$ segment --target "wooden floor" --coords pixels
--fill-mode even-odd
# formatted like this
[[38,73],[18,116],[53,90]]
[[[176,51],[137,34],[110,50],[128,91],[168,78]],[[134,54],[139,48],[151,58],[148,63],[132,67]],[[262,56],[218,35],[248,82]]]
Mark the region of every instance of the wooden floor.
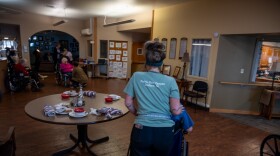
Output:
[[[40,122],[32,119],[25,114],[24,110],[25,104],[34,99],[51,94],[61,93],[66,90],[71,89],[55,85],[54,75],[50,75],[43,82],[46,86],[39,92],[32,92],[29,87],[24,91],[12,94],[8,93],[5,94],[0,104],[0,133],[1,135],[8,130],[8,126],[15,126],[16,130],[17,156],[48,156],[61,149],[72,146],[73,142],[69,138],[70,133],[76,134],[76,127],[67,125],[57,125]],[[241,124],[235,121],[221,116],[217,114],[199,110],[195,114],[192,108],[187,107],[188,111],[195,123],[193,132],[185,137],[189,142],[189,156],[255,156],[259,155],[259,150],[261,142],[268,133],[246,125]],[[130,113],[126,116],[111,122],[93,125],[89,125],[89,136],[93,139],[107,135],[111,138],[108,142],[97,145],[91,148],[97,155],[106,156],[125,156],[128,148],[131,129],[134,118]],[[93,90],[97,92],[117,94],[124,97],[123,89],[126,84],[126,80],[112,79],[91,79],[84,90]],[[89,155],[84,149],[76,148],[74,153],[68,154],[72,156]]]

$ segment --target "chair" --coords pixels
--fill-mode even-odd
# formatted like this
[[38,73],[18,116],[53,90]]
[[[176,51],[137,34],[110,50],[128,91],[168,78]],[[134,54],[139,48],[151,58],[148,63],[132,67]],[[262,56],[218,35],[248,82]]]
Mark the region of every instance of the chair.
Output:
[[204,98],[205,100],[205,107],[206,109],[206,104],[208,88],[208,84],[206,82],[200,81],[195,81],[195,83],[193,85],[192,91],[189,91],[185,86],[184,89],[183,96],[187,97],[186,98],[186,102],[187,102],[187,98],[189,97],[191,98],[191,102],[192,104],[192,99],[195,98],[196,100],[195,107],[195,111],[196,113],[197,101],[200,98]]
[[0,155],[3,156],[15,156],[16,147],[15,134],[15,127],[10,127],[8,131],[8,132],[4,138],[0,140]]
[[265,88],[262,92],[259,103],[260,105],[260,115],[265,117],[269,120],[273,117],[279,117],[280,115],[279,113],[273,111],[276,103],[280,98],[280,92],[278,91],[266,89]]
[[176,79],[177,79],[180,72],[181,67],[177,66],[175,68],[172,76]]

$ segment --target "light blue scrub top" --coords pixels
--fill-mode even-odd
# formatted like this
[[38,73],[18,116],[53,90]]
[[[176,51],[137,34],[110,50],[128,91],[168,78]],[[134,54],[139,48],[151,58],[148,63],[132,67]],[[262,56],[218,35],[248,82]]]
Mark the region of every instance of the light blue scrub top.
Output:
[[132,97],[136,97],[138,105],[138,115],[133,123],[141,124],[145,126],[154,127],[170,127],[174,125],[174,121],[170,119],[171,114],[169,100],[170,102],[170,98],[174,98],[179,99],[180,97],[178,87],[176,82],[174,78],[160,73],[154,72],[135,72],[128,83],[124,90],[126,94]]

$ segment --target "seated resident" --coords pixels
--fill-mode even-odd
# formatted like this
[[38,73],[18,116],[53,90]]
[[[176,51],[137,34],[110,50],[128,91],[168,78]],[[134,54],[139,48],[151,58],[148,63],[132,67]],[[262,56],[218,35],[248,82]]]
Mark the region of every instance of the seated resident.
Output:
[[21,62],[19,58],[16,56],[17,57],[13,57],[13,60],[15,64],[14,63],[14,68],[16,73],[23,73],[24,76],[29,76],[29,71],[26,71],[28,70],[24,67],[26,66],[24,66],[19,62]]
[[28,66],[27,64],[27,60],[23,58],[21,59],[17,58],[19,57],[14,57],[14,59],[13,59],[15,63],[14,68],[16,73],[24,73],[22,74],[26,77],[24,78],[30,78],[35,80],[38,86],[38,87],[42,87],[43,85],[44,84],[40,83],[38,76],[38,74],[37,73],[32,71]]
[[72,74],[72,81],[71,79],[73,87],[78,87],[80,83],[81,84],[83,85],[87,83],[88,79],[87,75],[86,74],[82,68],[80,67],[78,62],[74,61],[73,63],[74,67]]
[[61,74],[65,74],[71,78],[72,76],[73,66],[69,63],[68,62],[67,58],[63,57],[61,61],[60,67],[60,71],[63,73]]

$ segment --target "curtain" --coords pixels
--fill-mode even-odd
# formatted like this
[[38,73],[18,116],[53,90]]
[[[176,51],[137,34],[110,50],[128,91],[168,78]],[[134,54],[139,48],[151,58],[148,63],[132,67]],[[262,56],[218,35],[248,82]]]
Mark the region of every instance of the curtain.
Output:
[[207,77],[208,75],[208,69],[209,59],[211,44],[211,40],[205,39],[194,39],[193,42],[191,54],[190,71],[190,75],[202,77]]

